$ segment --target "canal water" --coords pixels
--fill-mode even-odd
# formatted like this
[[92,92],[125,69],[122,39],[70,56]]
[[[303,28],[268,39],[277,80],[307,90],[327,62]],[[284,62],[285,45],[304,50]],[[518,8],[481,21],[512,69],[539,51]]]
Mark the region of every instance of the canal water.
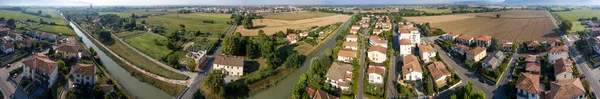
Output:
[[136,97],[142,99],[170,99],[174,98],[174,97],[159,89],[151,85],[144,82],[142,82],[138,80],[132,76],[129,75],[131,74],[121,67],[113,60],[109,57],[101,50],[99,50],[97,46],[89,40],[87,36],[83,35],[85,34],[71,22],[68,21],[73,29],[79,37],[81,37],[84,44],[88,47],[92,47],[97,53],[101,58],[102,63],[106,66],[105,67],[110,74],[117,79],[120,84],[130,93]]
[[289,96],[291,96],[292,90],[299,80],[301,75],[303,74],[309,69],[310,65],[310,60],[318,57],[322,55],[324,51],[328,48],[332,48],[334,45],[337,37],[339,33],[341,33],[343,29],[347,28],[347,27],[351,21],[351,17],[342,27],[342,29],[333,35],[332,34],[333,37],[320,49],[313,55],[309,58],[307,58],[307,61],[303,63],[299,70],[296,70],[290,74],[285,78],[279,82],[274,86],[272,86],[267,89],[260,92],[259,92],[252,97],[249,98],[251,99],[288,99]]

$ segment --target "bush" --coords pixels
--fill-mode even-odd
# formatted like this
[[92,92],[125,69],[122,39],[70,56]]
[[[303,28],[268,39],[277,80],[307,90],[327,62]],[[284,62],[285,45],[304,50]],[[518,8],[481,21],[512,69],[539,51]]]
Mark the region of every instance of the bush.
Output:
[[10,72],[9,74],[11,75],[15,75],[14,74],[23,72],[23,67],[19,67],[11,71]]

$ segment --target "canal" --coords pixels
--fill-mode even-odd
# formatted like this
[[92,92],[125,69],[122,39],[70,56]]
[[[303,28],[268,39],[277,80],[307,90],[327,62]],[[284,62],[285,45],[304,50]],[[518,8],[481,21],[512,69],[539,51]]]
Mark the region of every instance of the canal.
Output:
[[159,89],[151,85],[144,82],[142,82],[138,80],[132,76],[131,77],[129,72],[128,72],[120,66],[113,60],[109,57],[93,43],[89,40],[87,36],[85,36],[83,32],[71,22],[67,21],[71,24],[70,25],[79,37],[81,37],[84,44],[88,47],[92,47],[97,53],[100,57],[102,62],[105,66],[106,70],[114,77],[115,77],[122,86],[130,93],[136,97],[142,99],[170,99],[174,98],[174,97]]
[[318,57],[322,55],[324,51],[328,48],[332,48],[334,45],[336,41],[336,37],[341,33],[343,29],[347,28],[349,24],[350,24],[353,17],[356,17],[353,15],[341,28],[338,32],[336,32],[330,40],[321,48],[314,54],[309,58],[307,58],[307,61],[303,63],[299,70],[296,70],[290,74],[285,78],[279,82],[274,86],[272,86],[267,89],[260,92],[259,92],[252,97],[249,98],[252,99],[288,99],[292,92],[292,88],[296,85],[299,80],[301,75],[303,74],[309,69],[310,65],[310,60]]

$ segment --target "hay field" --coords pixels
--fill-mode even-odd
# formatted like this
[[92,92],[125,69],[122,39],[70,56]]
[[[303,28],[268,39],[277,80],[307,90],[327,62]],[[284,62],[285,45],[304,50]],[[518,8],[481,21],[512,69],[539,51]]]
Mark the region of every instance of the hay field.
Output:
[[331,16],[323,17],[307,19],[292,21],[283,20],[267,19],[254,19],[253,22],[254,28],[250,29],[246,29],[241,26],[236,27],[236,32],[240,32],[245,36],[254,36],[258,35],[258,31],[262,29],[265,33],[269,35],[274,33],[278,31],[284,31],[289,28],[292,29],[307,29],[313,26],[322,26],[332,24],[338,22],[344,22],[348,20],[351,16],[347,15],[335,15]]
[[[193,13],[189,14],[179,14],[178,16],[175,14],[170,14],[159,16],[153,16],[153,17],[137,19],[138,23],[144,20],[150,25],[157,26],[162,25],[168,30],[165,32],[169,33],[175,31],[181,30],[180,24],[181,24],[185,25],[185,29],[188,31],[194,31],[209,32],[212,34],[222,34],[226,33],[231,26],[226,23],[232,19],[228,18],[232,15],[228,14],[220,14],[200,13]],[[202,21],[214,21],[214,23],[206,23]]]
[[306,19],[321,17],[325,17],[329,16],[336,15],[335,13],[331,13],[317,12],[296,12],[298,13],[293,12],[291,13],[287,13],[269,14],[265,14],[262,16],[266,19],[270,19],[285,20],[292,21]]
[[[504,40],[520,42],[533,40],[537,40],[544,41],[550,38],[556,38],[560,36],[559,34],[553,32],[554,26],[551,19],[547,15],[546,11],[520,10],[512,10],[510,11],[506,11],[486,13],[478,14],[474,17],[457,20],[452,18],[457,16],[450,16],[446,21],[439,21],[435,23],[431,23],[431,27],[440,28],[447,32],[460,33],[469,35],[473,36],[488,35],[493,37],[497,39]],[[495,18],[495,15],[500,12],[503,16],[507,16],[499,19]],[[437,20],[442,20],[444,17],[438,17],[436,18],[443,18]],[[428,21],[426,20],[419,20],[416,22],[423,21]],[[494,17],[490,17],[490,15],[494,15]],[[410,19],[406,20],[414,21]],[[420,18],[423,19],[428,19],[426,18]]]
[[475,14],[463,14],[459,15],[452,15],[436,16],[418,17],[405,17],[403,18],[409,21],[420,23],[422,22],[437,23],[451,21],[466,19],[473,18],[477,15]]

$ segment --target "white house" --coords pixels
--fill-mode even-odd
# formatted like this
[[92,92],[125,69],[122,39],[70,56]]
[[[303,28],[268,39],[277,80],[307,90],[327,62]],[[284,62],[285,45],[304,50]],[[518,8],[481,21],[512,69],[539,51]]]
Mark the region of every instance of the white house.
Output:
[[14,44],[11,42],[7,43],[1,45],[3,46],[0,46],[0,50],[6,54],[14,52]]
[[372,34],[377,35],[381,34],[383,31],[384,30],[378,29],[373,29],[373,30]]
[[444,33],[441,37],[442,39],[447,41],[451,41],[456,40],[454,39],[461,35],[463,34],[461,34],[447,33],[445,35]]
[[387,48],[385,48],[381,46],[372,46],[368,49],[367,54],[368,52],[368,57],[371,61],[372,62],[379,63],[383,63],[386,59],[387,61],[387,55],[386,57],[387,52]]
[[302,32],[302,34],[301,32],[299,36],[302,37],[307,37],[309,33],[307,32]]
[[326,79],[325,82],[330,84],[334,87],[337,88],[344,90],[348,90],[350,88],[349,84],[352,79],[352,69],[353,71],[352,65],[343,63],[333,62],[329,69],[328,70],[326,76],[325,74]]
[[559,58],[561,59],[556,60],[555,64],[554,65],[554,72],[556,80],[565,80],[572,79],[574,75],[573,74],[573,62],[569,59]]
[[431,61],[430,59],[436,56],[436,53],[434,49],[429,45],[426,45],[422,44],[420,45],[419,46],[419,51],[421,58],[422,61],[427,62]]
[[70,75],[71,75],[73,79],[72,80],[74,83],[84,85],[93,85],[95,84],[97,80],[96,75],[96,68],[94,64],[81,64],[77,63],[76,65],[72,66]]
[[226,74],[234,76],[240,76],[244,75],[244,57],[238,56],[218,55],[220,56],[216,56],[214,61],[213,64],[213,70],[224,70],[221,72],[224,72]]
[[346,62],[350,62],[354,59],[352,58],[356,58],[357,55],[356,54],[357,52],[356,51],[346,50],[339,50],[338,55],[337,61],[338,60],[339,61]]
[[382,84],[384,79],[385,71],[386,73],[386,68],[384,66],[370,65],[368,68],[368,82],[372,84]]
[[358,40],[358,35],[347,35],[346,38],[346,42],[357,42]]
[[411,54],[410,55],[404,56],[402,62],[403,60],[402,72],[402,76],[404,80],[409,80],[413,81],[422,79],[423,77],[423,71],[419,62],[416,56],[415,56]]
[[290,44],[292,44],[296,43],[298,38],[297,34],[288,34],[287,37],[288,41],[289,39]]
[[23,68],[23,77],[48,88],[52,87],[57,77],[58,73],[58,63],[49,59],[47,56],[39,53],[29,57],[23,61],[22,62],[24,66],[22,66]]
[[557,46],[551,47],[550,48],[547,52],[548,52],[548,61],[552,64],[556,63],[555,62],[555,60],[562,58],[567,59],[569,55],[568,56],[569,48],[565,45],[561,46]]
[[420,34],[419,29],[415,28],[408,28],[406,29],[399,29],[399,33],[400,33],[399,39],[406,39],[410,40],[411,44],[416,45],[420,44],[421,40],[420,42],[420,38],[421,32]]
[[344,42],[342,45],[344,49],[346,49],[355,50],[355,52],[358,48],[358,43],[356,42]]
[[369,40],[370,45],[373,46],[381,46],[387,48],[388,46],[388,44],[387,46],[388,42],[387,40],[383,40],[377,36],[371,36]]
[[482,47],[477,47],[473,49],[468,51],[467,54],[467,60],[473,61],[474,62],[478,62],[482,59],[487,55],[486,50],[486,48]]
[[455,39],[459,41],[464,45],[467,45],[468,46],[472,44],[473,42],[474,44],[474,38],[472,36],[466,35],[464,35],[464,34],[459,36]]
[[401,39],[399,40],[400,50],[400,54],[401,56],[405,56],[411,54],[412,54],[412,48],[415,46],[409,41],[411,40],[405,39]]
[[491,44],[492,37],[490,36],[479,36],[476,40],[476,45],[482,47],[489,47]]
[[431,74],[431,75],[435,81],[435,85],[436,84],[438,88],[440,88],[446,85],[446,79],[450,77],[451,75],[451,74],[447,69],[447,67],[441,62],[437,62],[437,61],[432,63],[428,66],[427,67],[428,69]]
[[517,88],[517,98],[520,99],[538,99],[540,98],[540,94],[544,91],[541,89],[540,82],[540,76],[539,74],[521,73],[518,79],[517,83],[515,87]]

